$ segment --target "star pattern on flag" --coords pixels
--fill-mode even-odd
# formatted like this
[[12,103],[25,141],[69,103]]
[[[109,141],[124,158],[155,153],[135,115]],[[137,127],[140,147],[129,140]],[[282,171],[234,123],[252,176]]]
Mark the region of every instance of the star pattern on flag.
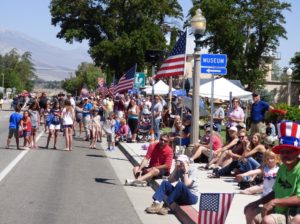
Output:
[[184,32],[184,33],[175,45],[173,49],[173,50],[169,56],[172,56],[176,55],[185,54],[186,48],[186,32]]
[[215,194],[207,195],[203,194],[201,199],[203,203],[202,202],[201,207],[200,209],[208,211],[211,211],[218,212],[219,208],[219,194]]
[[299,146],[299,143],[296,139],[294,142],[294,146]]

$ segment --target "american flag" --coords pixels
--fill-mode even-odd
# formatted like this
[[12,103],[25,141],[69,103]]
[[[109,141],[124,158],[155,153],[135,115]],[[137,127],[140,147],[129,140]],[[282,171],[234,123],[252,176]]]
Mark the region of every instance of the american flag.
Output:
[[186,56],[186,39],[187,31],[185,31],[181,36],[175,45],[171,53],[167,59],[164,62],[158,71],[154,78],[157,79],[159,78],[173,76],[184,75]]
[[115,87],[115,85],[113,81],[108,89],[107,95],[110,94],[110,95],[114,95],[116,85]]
[[200,198],[200,202],[199,217],[198,224],[224,224],[227,215],[234,195],[233,193],[202,193]]
[[120,79],[118,83],[114,88],[114,94],[126,91],[133,88],[135,73],[136,73],[136,69],[137,65],[136,64],[128,70]]

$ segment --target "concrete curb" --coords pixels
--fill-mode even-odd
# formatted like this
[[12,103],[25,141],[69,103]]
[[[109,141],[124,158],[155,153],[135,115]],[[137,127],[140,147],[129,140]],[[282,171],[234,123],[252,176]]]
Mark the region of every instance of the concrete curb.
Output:
[[[194,208],[191,206],[180,206],[176,205],[172,210],[177,218],[183,223],[186,224],[197,224],[198,222],[198,213],[195,208]],[[134,166],[140,165],[139,164],[139,163],[134,156],[131,155],[126,149],[121,142],[118,146],[120,150],[132,164]],[[160,186],[158,185],[160,185],[158,181],[154,180],[152,180],[150,181],[150,185],[154,191],[155,190]]]

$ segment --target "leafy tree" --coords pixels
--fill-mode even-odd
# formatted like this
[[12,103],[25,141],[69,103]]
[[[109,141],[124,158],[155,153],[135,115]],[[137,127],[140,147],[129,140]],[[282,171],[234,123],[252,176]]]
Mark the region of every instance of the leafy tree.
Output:
[[224,53],[228,55],[228,78],[241,80],[242,84],[247,84],[249,90],[259,89],[263,87],[267,68],[265,64],[270,62],[269,57],[279,44],[279,38],[286,38],[286,31],[284,27],[285,19],[282,14],[283,10],[290,10],[290,4],[277,0],[201,0],[203,1],[193,0],[194,7],[190,10],[190,15],[194,15],[196,9],[201,8],[207,20],[207,34],[202,42],[203,46],[208,47],[210,52],[219,53]]
[[100,69],[93,64],[89,63],[81,63],[78,67],[77,71],[75,73],[75,77],[72,77],[68,79],[65,79],[62,83],[62,88],[68,92],[72,93],[73,94],[78,94],[83,87],[87,88],[91,90],[91,89],[95,90],[97,86],[97,78],[99,77],[103,77],[105,76],[101,69]]
[[292,73],[293,79],[295,79],[300,80],[300,52],[296,52],[293,58],[291,59],[289,64],[294,66],[292,68],[293,70],[293,75]]
[[24,54],[20,55],[17,51],[16,49],[12,49],[11,51],[3,56],[0,56],[0,74],[4,74],[5,75],[4,84],[5,88],[11,88],[15,87],[17,92],[20,92],[25,89],[31,91],[33,88],[33,79],[37,78],[36,77],[34,73],[35,69],[34,70],[34,65],[32,62],[31,53],[29,52],[25,52]]
[[162,50],[166,48],[165,43],[164,33],[161,29],[166,17],[182,18],[182,10],[177,0],[153,0],[149,1],[141,0],[88,0],[84,1],[80,0],[52,0],[50,6],[50,10],[52,17],[52,24],[56,26],[60,26],[60,30],[56,37],[65,39],[69,43],[76,41],[89,40],[90,53],[96,64],[101,66],[105,70],[111,70],[110,74],[114,74],[118,77],[136,63],[138,64],[139,68],[143,68],[145,63],[144,59],[145,51],[149,49],[158,49]]

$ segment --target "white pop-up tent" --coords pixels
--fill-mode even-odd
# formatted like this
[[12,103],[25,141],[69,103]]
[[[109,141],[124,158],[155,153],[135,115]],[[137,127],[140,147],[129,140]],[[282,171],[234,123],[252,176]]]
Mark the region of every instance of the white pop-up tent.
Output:
[[[159,80],[158,82],[154,84],[154,94],[157,95],[167,95],[169,92],[169,85],[165,84],[162,80]],[[147,95],[151,95],[152,93],[152,87],[153,86],[149,87],[143,90],[144,91],[145,91]],[[175,91],[174,87],[173,89],[172,87],[172,91]]]
[[[229,100],[230,96],[230,91],[232,95],[232,97],[236,97],[243,100],[250,100],[252,97],[252,92],[246,91],[224,78],[214,79],[214,98],[217,99],[225,100]],[[199,86],[199,95],[202,97],[206,97],[211,98],[211,93],[212,83],[211,81]]]

